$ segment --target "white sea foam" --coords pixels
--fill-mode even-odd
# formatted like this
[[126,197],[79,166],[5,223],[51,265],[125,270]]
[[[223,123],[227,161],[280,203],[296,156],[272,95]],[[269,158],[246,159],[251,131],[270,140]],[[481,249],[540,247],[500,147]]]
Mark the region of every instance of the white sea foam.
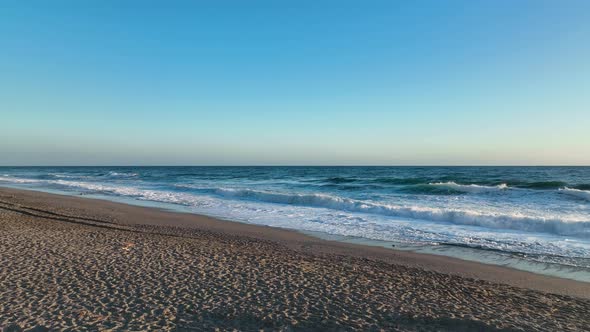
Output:
[[590,191],[586,190],[575,189],[573,188],[563,187],[565,188],[560,188],[559,191],[565,194],[573,196],[584,199],[585,200],[590,201]]
[[109,176],[116,177],[134,177],[139,175],[137,173],[129,172],[121,172],[109,171]]
[[58,173],[49,173],[48,175],[52,176],[56,178],[75,178],[77,177],[73,175],[69,175]]
[[97,192],[100,193],[110,193],[118,195],[150,200],[166,202],[186,205],[191,203],[182,197],[182,193],[177,193],[162,191],[141,189],[139,188],[124,186],[115,186],[77,181],[54,180],[56,181],[47,181],[48,183],[71,187],[75,187]]
[[447,208],[439,208],[419,206],[409,206],[362,201],[322,194],[290,194],[242,189],[219,188],[212,191],[216,194],[225,197],[254,200],[264,202],[326,208],[337,210],[374,214],[394,217],[451,223],[461,225],[481,226],[489,228],[518,230],[534,232],[542,232],[563,235],[572,235],[590,237],[590,220],[570,219],[559,218],[558,216],[532,217],[517,213],[506,214],[490,213],[485,213],[477,211]]
[[449,182],[444,182],[428,183],[432,186],[443,187],[458,191],[470,193],[476,193],[491,192],[500,191],[508,189],[508,186],[505,184],[500,184],[496,186],[486,186],[473,184],[465,185],[461,184],[457,184],[456,182],[451,181]]
[[[354,199],[318,193],[312,194],[288,193],[246,189],[224,188],[193,188],[196,193],[186,193],[170,191],[145,189],[134,187],[102,184],[78,181],[54,180],[44,180],[45,183],[69,187],[75,187],[99,193],[107,193],[147,200],[191,206],[202,206],[207,200],[202,194],[217,196],[221,198],[267,204],[279,204],[297,207],[320,208],[355,214],[359,213],[373,215],[381,217],[390,217],[431,222],[447,223],[464,226],[476,226],[491,229],[524,231],[589,238],[590,234],[590,218],[544,214],[546,215],[528,215],[521,212],[477,210],[467,207],[440,207],[424,206],[413,204],[397,204]],[[42,182],[40,180],[10,178],[10,182],[25,183]],[[248,209],[248,204],[241,204],[239,208]],[[575,189],[567,191],[568,193],[580,191]]]
[[15,183],[20,183],[24,184],[25,183],[36,183],[43,182],[40,180],[32,179],[18,178],[10,177],[9,175],[5,175],[2,177],[0,177],[0,181],[10,182]]

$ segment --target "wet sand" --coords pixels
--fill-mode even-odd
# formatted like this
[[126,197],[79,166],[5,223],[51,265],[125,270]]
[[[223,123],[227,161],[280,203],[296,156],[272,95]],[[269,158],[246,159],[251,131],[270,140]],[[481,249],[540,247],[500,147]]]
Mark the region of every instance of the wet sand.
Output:
[[327,241],[286,230],[224,221],[202,216],[172,212],[99,200],[4,188],[0,188],[0,326],[17,324],[26,329],[41,325],[55,330],[214,330],[352,330],[505,330],[574,331],[587,330],[590,325],[590,284],[444,257]]

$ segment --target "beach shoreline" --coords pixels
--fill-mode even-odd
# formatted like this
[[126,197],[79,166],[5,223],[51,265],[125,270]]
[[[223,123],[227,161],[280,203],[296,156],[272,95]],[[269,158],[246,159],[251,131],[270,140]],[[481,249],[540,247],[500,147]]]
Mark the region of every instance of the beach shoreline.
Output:
[[[229,276],[226,281],[214,279],[208,301],[198,296],[191,301],[201,308],[186,309],[193,291],[182,286],[186,297],[179,296],[182,291],[170,286],[179,282],[175,278],[165,287],[151,284],[151,290],[160,297],[145,301],[163,303],[172,318],[157,322],[162,329],[214,326],[222,321],[233,323],[224,327],[260,328],[256,321],[265,321],[271,329],[283,326],[298,328],[314,327],[367,329],[390,328],[413,330],[423,326],[471,328],[516,328],[544,321],[549,327],[573,330],[590,322],[590,284],[448,257],[324,240],[291,230],[227,221],[199,215],[131,205],[103,200],[0,187],[0,220],[2,227],[3,264],[8,267],[0,278],[3,282],[2,303],[18,303],[0,307],[1,323],[44,324],[59,328],[69,323],[51,324],[50,314],[41,319],[34,309],[25,317],[18,317],[19,300],[14,298],[15,288],[21,300],[56,296],[48,285],[64,290],[97,283],[101,271],[114,283],[103,287],[144,288],[131,280],[146,272],[166,280],[171,269],[148,266],[146,259],[158,260],[161,255],[168,255],[167,261],[176,267],[179,275],[192,275],[182,264],[195,268],[195,274],[205,278],[211,274]],[[53,275],[53,262],[96,272],[95,277],[85,275],[64,286],[55,279],[42,280],[41,284],[48,287],[35,290],[33,284],[23,288],[16,277],[28,274],[31,262],[21,258],[17,264],[10,259],[20,251],[26,258],[44,252],[57,253],[60,245],[65,258],[49,256],[47,261],[35,260],[37,268]],[[69,318],[71,324],[107,327],[111,319],[116,328],[150,327],[150,317],[163,315],[164,309],[140,318],[134,316],[139,309],[122,300],[122,304],[101,305],[105,312],[97,316]],[[262,281],[259,291],[281,294],[283,298],[274,300],[279,307],[287,304],[295,308],[293,313],[273,311],[263,306],[259,314],[254,313],[247,317],[237,309],[217,307],[226,295],[245,307],[262,305],[269,295],[255,296],[247,292]],[[109,255],[134,255],[128,263],[123,259],[115,270],[125,271],[125,264],[138,263],[127,268],[139,274],[126,279],[102,265],[88,265],[93,260],[105,263]],[[491,307],[506,313],[516,309],[515,316],[495,319]],[[72,304],[65,300],[54,306],[74,315]],[[330,294],[338,294],[343,302],[334,307],[326,301]],[[217,257],[218,269],[209,269],[203,257]],[[93,259],[76,263],[71,258],[85,252]],[[539,312],[527,311],[523,304],[537,301],[549,305],[531,304]],[[568,318],[567,324],[544,315],[546,310],[556,317]],[[308,294],[312,285],[304,283],[316,280],[321,287]],[[29,252],[24,240],[32,241],[38,246]],[[351,318],[361,307],[370,314]],[[43,239],[44,234],[55,235],[56,243]],[[126,316],[118,311],[121,307],[130,308]],[[242,261],[232,261],[243,254],[249,255]],[[202,280],[191,280],[196,285],[203,285]],[[230,284],[236,294],[226,292]],[[354,286],[365,293],[354,294]],[[356,272],[362,271],[364,285]],[[88,297],[97,296],[88,289]],[[339,276],[340,283],[333,280],[333,276]],[[105,243],[118,243],[105,248]],[[213,316],[202,315],[216,311]],[[241,280],[238,284],[227,280]],[[325,314],[317,316],[313,311]]]

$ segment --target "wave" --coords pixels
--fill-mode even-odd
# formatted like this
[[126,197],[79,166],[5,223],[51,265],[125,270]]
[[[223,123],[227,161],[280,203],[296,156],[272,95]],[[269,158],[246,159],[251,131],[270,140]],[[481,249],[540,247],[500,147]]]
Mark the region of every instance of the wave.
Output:
[[389,204],[384,204],[367,201],[362,201],[322,194],[290,194],[242,189],[216,188],[209,191],[222,197],[244,199],[264,202],[326,208],[351,212],[357,212],[395,217],[440,222],[446,222],[461,225],[477,226],[489,228],[517,230],[531,232],[538,232],[562,235],[572,235],[584,237],[590,237],[590,221],[566,220],[555,217],[531,217],[518,214],[488,214],[476,211],[455,209],[446,209],[416,206],[404,206]]
[[84,189],[96,193],[104,193],[136,198],[144,200],[148,200],[169,203],[184,205],[194,205],[197,201],[196,197],[184,194],[165,191],[151,190],[137,188],[133,187],[117,186],[111,186],[102,184],[77,181],[55,180],[41,180],[18,178],[6,178],[0,177],[0,180],[9,182],[22,184],[35,183],[39,183]]
[[332,177],[327,179],[326,178],[325,182],[336,184],[343,183],[348,183],[355,182],[358,180],[354,178],[338,177]]
[[404,193],[412,194],[429,195],[460,195],[465,193],[465,192],[453,189],[453,188],[441,186],[435,186],[428,184],[420,184],[416,185],[405,186],[397,190],[398,191]]
[[[529,216],[518,213],[494,213],[454,208],[441,208],[411,205],[389,204],[371,201],[359,200],[317,193],[304,194],[275,192],[246,189],[224,188],[194,188],[187,185],[178,185],[190,189],[189,193],[160,190],[151,190],[134,187],[116,186],[87,182],[59,180],[41,180],[10,178],[0,178],[0,180],[21,183],[36,183],[40,182],[69,187],[74,187],[100,193],[107,193],[140,199],[192,206],[199,206],[207,199],[201,194],[218,196],[223,198],[243,200],[265,203],[283,204],[369,214],[424,221],[452,223],[458,225],[476,226],[494,229],[514,230],[590,238],[590,220],[567,219],[556,216]],[[567,188],[563,188],[562,192],[582,196],[586,199],[590,199],[590,192]],[[501,186],[485,187],[483,190],[503,190]],[[456,185],[461,187],[474,188],[469,185]],[[483,186],[478,186],[476,190],[481,190]]]
[[564,188],[560,188],[559,191],[565,194],[577,197],[585,200],[590,201],[590,190],[582,190],[573,188],[565,187]]
[[159,190],[152,190],[123,186],[114,186],[76,181],[71,181],[57,180],[55,181],[49,181],[48,183],[69,187],[75,187],[99,193],[109,193],[121,196],[131,197],[143,200],[145,200],[183,205],[195,205],[198,201],[196,196]]
[[320,188],[333,190],[346,191],[353,191],[374,190],[380,190],[384,188],[382,186],[374,185],[357,185],[343,184],[345,185],[339,184],[326,184],[318,186]]
[[457,182],[445,182],[429,183],[430,186],[441,187],[450,189],[458,192],[475,193],[491,192],[500,191],[508,189],[507,185],[503,183],[495,186],[486,186],[474,184],[465,185],[456,183]]
[[378,178],[371,181],[373,182],[383,184],[404,185],[423,184],[427,184],[429,180],[424,178]]
[[584,184],[586,183],[578,184],[568,184],[567,182],[559,181],[543,181],[531,182],[512,180],[509,180],[501,182],[506,184],[511,187],[522,188],[520,189],[543,190],[560,189],[566,187],[583,190],[590,190],[590,184]]
[[590,191],[590,184],[581,184],[577,185],[575,185],[571,188],[582,190]]
[[590,184],[586,183],[577,184],[573,184],[561,181],[539,181],[529,182],[524,180],[496,178],[494,179],[480,180],[447,176],[434,178],[432,177],[378,177],[374,178],[350,177],[337,176],[333,177],[320,178],[302,182],[317,182],[335,186],[342,185],[346,185],[352,183],[357,184],[359,189],[363,189],[363,186],[379,185],[384,187],[373,187],[373,189],[381,189],[390,186],[395,186],[397,190],[408,193],[439,194],[445,195],[463,193],[479,193],[510,189],[547,190],[556,190],[566,187],[574,189],[586,190],[590,190]]
[[121,172],[109,171],[108,174],[109,176],[114,177],[134,177],[138,176],[138,173],[126,172]]
[[49,177],[58,178],[76,178],[81,176],[68,175],[59,173],[58,173],[49,173],[48,175]]
[[477,243],[447,242],[435,243],[439,245],[489,251],[499,254],[505,254],[543,263],[553,263],[575,267],[590,268],[590,258],[585,256],[578,256],[575,254],[566,256],[560,252],[551,251],[547,252],[547,247],[542,249],[538,247],[544,245],[538,242],[520,242],[511,243],[511,247],[502,246],[498,246],[498,243],[486,241],[485,239],[477,239],[481,242]]
[[525,189],[558,189],[568,185],[567,183],[560,181],[541,181],[537,182],[516,182],[514,186]]
[[0,181],[10,182],[17,183],[23,183],[21,184],[28,183],[35,183],[44,182],[41,180],[32,179],[16,178],[12,177],[8,175],[2,175],[4,176],[0,177]]

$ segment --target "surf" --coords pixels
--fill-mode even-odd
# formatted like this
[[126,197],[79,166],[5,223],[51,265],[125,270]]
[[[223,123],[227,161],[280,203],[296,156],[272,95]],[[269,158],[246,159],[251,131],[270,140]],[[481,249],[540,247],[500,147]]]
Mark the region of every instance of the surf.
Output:
[[566,187],[562,188],[561,187],[558,191],[564,194],[572,196],[583,199],[583,200],[590,201],[590,190],[584,190]]

